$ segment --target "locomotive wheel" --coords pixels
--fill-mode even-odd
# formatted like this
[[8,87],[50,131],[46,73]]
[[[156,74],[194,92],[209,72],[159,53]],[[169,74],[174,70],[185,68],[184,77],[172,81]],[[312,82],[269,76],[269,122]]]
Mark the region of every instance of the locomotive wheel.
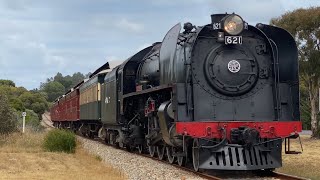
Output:
[[172,164],[174,162],[175,158],[173,155],[173,148],[171,147],[166,147],[166,152],[169,163]]
[[104,140],[105,143],[108,144],[109,144],[109,138],[107,136]]
[[188,150],[188,146],[186,140],[184,143],[184,148],[182,148],[180,152],[177,152],[182,154],[182,156],[180,155],[181,156],[177,156],[177,161],[179,166],[185,166],[187,162],[188,157],[188,153],[191,151]]
[[179,156],[178,158],[177,156],[177,161],[179,166],[185,166],[186,158],[185,156]]
[[200,150],[199,145],[199,141],[198,139],[194,139],[193,143],[192,152],[193,165],[194,169],[196,172],[199,171],[199,148]]
[[125,147],[128,152],[132,152],[132,147],[129,145],[125,145]]
[[155,150],[156,150],[155,146],[149,146],[149,153],[151,157],[154,157],[155,155]]
[[110,131],[109,133],[107,130],[106,135],[104,140],[106,144],[110,144],[111,143],[110,136]]
[[93,134],[95,133],[90,131],[89,133],[89,137],[90,139],[94,139],[95,135]]
[[141,144],[137,146],[137,147],[139,154],[143,154],[144,150],[144,146]]
[[[158,119],[154,116],[150,116],[148,120],[148,134],[151,134],[154,129],[158,127],[157,120]],[[149,153],[151,157],[154,157],[155,156],[156,146],[149,145],[149,144],[148,142]]]
[[160,160],[163,160],[164,158],[165,150],[165,146],[161,145],[157,146],[156,148],[158,156],[159,161]]
[[185,166],[186,165],[187,157],[187,147],[185,147],[184,150],[184,152],[180,152],[184,154],[184,156],[177,156],[177,161],[179,166]]

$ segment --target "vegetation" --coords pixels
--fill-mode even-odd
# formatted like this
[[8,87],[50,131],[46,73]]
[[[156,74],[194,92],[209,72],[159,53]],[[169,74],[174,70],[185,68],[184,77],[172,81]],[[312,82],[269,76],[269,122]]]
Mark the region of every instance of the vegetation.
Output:
[[[304,177],[316,180],[316,179],[320,179],[320,171],[318,171],[318,170],[320,166],[320,142],[318,139],[310,138],[310,136],[305,135],[301,137],[303,147],[303,151],[302,154],[283,154],[283,167],[277,170],[278,171],[284,173],[293,175],[301,177],[301,176]],[[291,148],[289,149],[296,151],[301,151],[300,143],[299,143],[298,139],[294,140],[291,140]],[[284,145],[283,148],[284,150]]]
[[[29,91],[22,87],[16,87],[11,85],[15,84],[11,81],[7,80],[0,80],[0,90],[0,94],[4,95],[9,100],[8,105],[15,110],[13,112],[15,117],[21,117],[21,113],[19,112],[28,111],[32,111],[32,113],[36,113],[38,117],[38,122],[40,118],[41,120],[41,115],[49,108],[49,104],[47,100],[47,96],[45,93],[35,90]],[[11,82],[9,83],[1,83],[2,82]]]
[[52,152],[60,152],[73,153],[75,152],[76,144],[76,139],[75,134],[69,131],[64,130],[54,129],[55,130],[51,130],[46,136],[44,142],[44,146],[45,150]]
[[[37,128],[39,127],[41,118],[43,113],[49,109],[53,101],[58,97],[64,94],[68,90],[83,80],[86,76],[80,73],[74,73],[73,76],[63,76],[60,72],[54,77],[48,79],[46,83],[41,84],[40,90],[37,89],[29,91],[23,87],[17,87],[13,81],[9,80],[0,80],[0,116],[0,133],[9,133],[17,129],[17,125],[22,125],[22,112],[27,112],[26,121],[26,126],[31,126]],[[91,74],[87,74],[88,77]]]
[[11,87],[15,87],[15,83],[13,81],[9,80],[0,80],[0,85],[3,85]]
[[12,132],[16,130],[17,121],[16,120],[13,115],[13,111],[11,107],[9,105],[8,100],[6,96],[2,94],[0,94],[0,134],[7,134]]
[[16,132],[9,134],[4,135],[0,135],[0,154],[3,153],[20,153],[20,152],[37,153],[43,151],[43,147],[42,147],[45,134],[42,130],[42,132],[38,132],[31,130],[33,129],[26,128],[26,130],[24,134],[17,132]]
[[291,33],[295,39],[298,46],[299,55],[299,59],[301,86],[302,91],[301,96],[302,117],[307,118],[310,123],[312,132],[314,137],[320,137],[319,128],[318,108],[318,98],[320,83],[320,7],[313,7],[306,9],[298,9],[291,12],[286,13],[280,17],[272,19],[271,24],[281,27],[285,29]]
[[54,152],[46,152],[43,148],[44,139],[47,133],[46,131],[39,132],[35,132],[28,129],[25,134],[19,133],[15,133],[0,136],[0,179],[54,179],[58,180],[63,179],[118,179],[125,179],[125,176],[119,171],[111,167],[111,165],[107,165],[94,156],[87,153],[81,146],[77,146],[75,154],[60,153]]
[[45,92],[48,96],[48,100],[51,102],[52,102],[57,98],[62,95],[66,92],[70,90],[71,88],[75,86],[88,76],[89,78],[90,73],[86,75],[81,74],[83,73],[78,72],[76,73],[74,73],[71,77],[70,75],[64,76],[60,73],[57,73],[54,77],[48,78],[46,82],[45,83],[41,83],[40,88],[41,91]]
[[61,83],[54,81],[50,82],[49,82],[45,84],[41,90],[47,93],[48,95],[48,99],[51,103],[52,102],[60,96],[64,94],[65,92],[65,88]]

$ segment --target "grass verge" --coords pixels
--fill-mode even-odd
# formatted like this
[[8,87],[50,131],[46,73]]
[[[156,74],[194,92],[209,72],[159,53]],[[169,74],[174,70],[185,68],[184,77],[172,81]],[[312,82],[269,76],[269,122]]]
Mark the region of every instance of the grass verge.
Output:
[[[283,152],[283,167],[276,171],[281,172],[293,175],[300,176],[313,179],[316,180],[320,179],[320,173],[319,169],[320,165],[320,140],[316,139],[312,139],[308,136],[304,135],[305,136],[301,136],[302,143],[304,152],[303,150],[302,154],[284,154]],[[291,146],[292,144],[291,150],[301,151],[300,144],[299,144],[297,139],[295,140],[291,140]]]
[[120,180],[125,179],[125,175],[121,172],[104,163],[98,158],[92,155],[90,155],[79,145],[76,149],[74,154],[71,154],[59,152],[47,152],[43,150],[43,144],[46,134],[45,132],[40,133],[28,132],[26,134],[16,133],[6,136],[0,137],[0,179],[63,179],[111,179]]

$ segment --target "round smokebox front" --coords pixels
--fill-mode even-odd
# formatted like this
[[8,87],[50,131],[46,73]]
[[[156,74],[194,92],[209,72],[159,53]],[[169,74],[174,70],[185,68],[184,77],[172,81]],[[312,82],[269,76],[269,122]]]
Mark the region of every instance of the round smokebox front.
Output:
[[249,91],[253,88],[258,78],[258,65],[254,57],[248,54],[244,50],[233,48],[227,48],[219,47],[221,48],[214,49],[209,53],[206,59],[206,63],[204,65],[205,74],[207,79],[212,87],[216,90],[222,94],[229,96],[236,96],[241,95]]

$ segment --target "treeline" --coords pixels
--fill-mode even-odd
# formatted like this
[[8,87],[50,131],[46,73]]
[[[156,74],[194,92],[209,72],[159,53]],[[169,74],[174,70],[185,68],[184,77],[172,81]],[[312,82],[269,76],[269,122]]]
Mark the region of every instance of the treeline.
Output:
[[9,80],[0,80],[0,94],[6,96],[9,102],[10,107],[11,107],[17,111],[20,111],[31,110],[36,113],[39,117],[48,109],[49,105],[46,93],[40,91],[34,90],[29,91],[23,87],[16,87],[14,82]]
[[16,87],[16,85],[13,81],[9,80],[0,80],[0,134],[12,132],[16,129],[18,125],[22,123],[22,112],[27,112],[26,120],[26,124],[34,127],[38,127],[41,119],[42,119],[42,114],[49,110],[54,100],[76,85],[91,74],[84,75],[79,72],[72,75],[63,76],[61,73],[57,73],[54,77],[48,78],[45,83],[41,83],[40,88],[29,91],[23,87]]
[[0,80],[0,133],[7,133],[11,132],[16,129],[17,125],[21,123],[22,116],[22,112],[27,112],[26,123],[34,127],[39,126],[40,119],[42,114],[49,108],[49,104],[47,100],[47,95],[43,92],[35,90],[29,91],[23,87],[17,87],[13,81],[9,80]]
[[60,73],[57,73],[54,77],[48,78],[46,82],[41,84],[39,89],[35,89],[29,91],[23,87],[17,87],[13,81],[9,80],[0,80],[0,94],[5,96],[11,108],[18,112],[28,111],[32,111],[32,114],[37,114],[40,120],[42,115],[46,110],[49,110],[51,103],[58,97],[62,95],[67,91],[76,85],[91,74],[84,75],[79,72],[75,73],[71,76],[70,75],[64,76]]
[[79,72],[76,73],[74,73],[71,77],[70,75],[64,76],[60,73],[58,73],[53,77],[47,79],[46,82],[40,84],[40,91],[46,93],[49,102],[53,102],[56,98],[64,94],[65,93],[84,79],[90,76],[90,73],[89,73],[85,75]]
[[57,73],[54,77],[48,78],[45,83],[41,83],[40,88],[29,91],[23,87],[16,87],[16,85],[13,81],[9,80],[0,80],[0,134],[9,133],[15,130],[22,122],[22,112],[27,112],[26,120],[26,124],[34,127],[38,127],[41,119],[42,119],[42,114],[49,110],[51,106],[53,101],[58,97],[62,95],[77,84],[90,75],[91,74],[84,75],[78,72],[71,75],[64,76],[60,73]]
[[298,9],[291,12],[288,12],[281,16],[277,18],[271,20],[270,24],[278,26],[283,28],[290,32],[295,39],[298,46],[299,67],[300,87],[300,93],[301,117],[303,122],[304,128],[310,128],[312,131],[312,136],[320,138],[320,126],[319,121],[320,119],[318,115],[319,111],[319,99],[320,77],[320,11],[320,7],[311,7],[306,9]]

